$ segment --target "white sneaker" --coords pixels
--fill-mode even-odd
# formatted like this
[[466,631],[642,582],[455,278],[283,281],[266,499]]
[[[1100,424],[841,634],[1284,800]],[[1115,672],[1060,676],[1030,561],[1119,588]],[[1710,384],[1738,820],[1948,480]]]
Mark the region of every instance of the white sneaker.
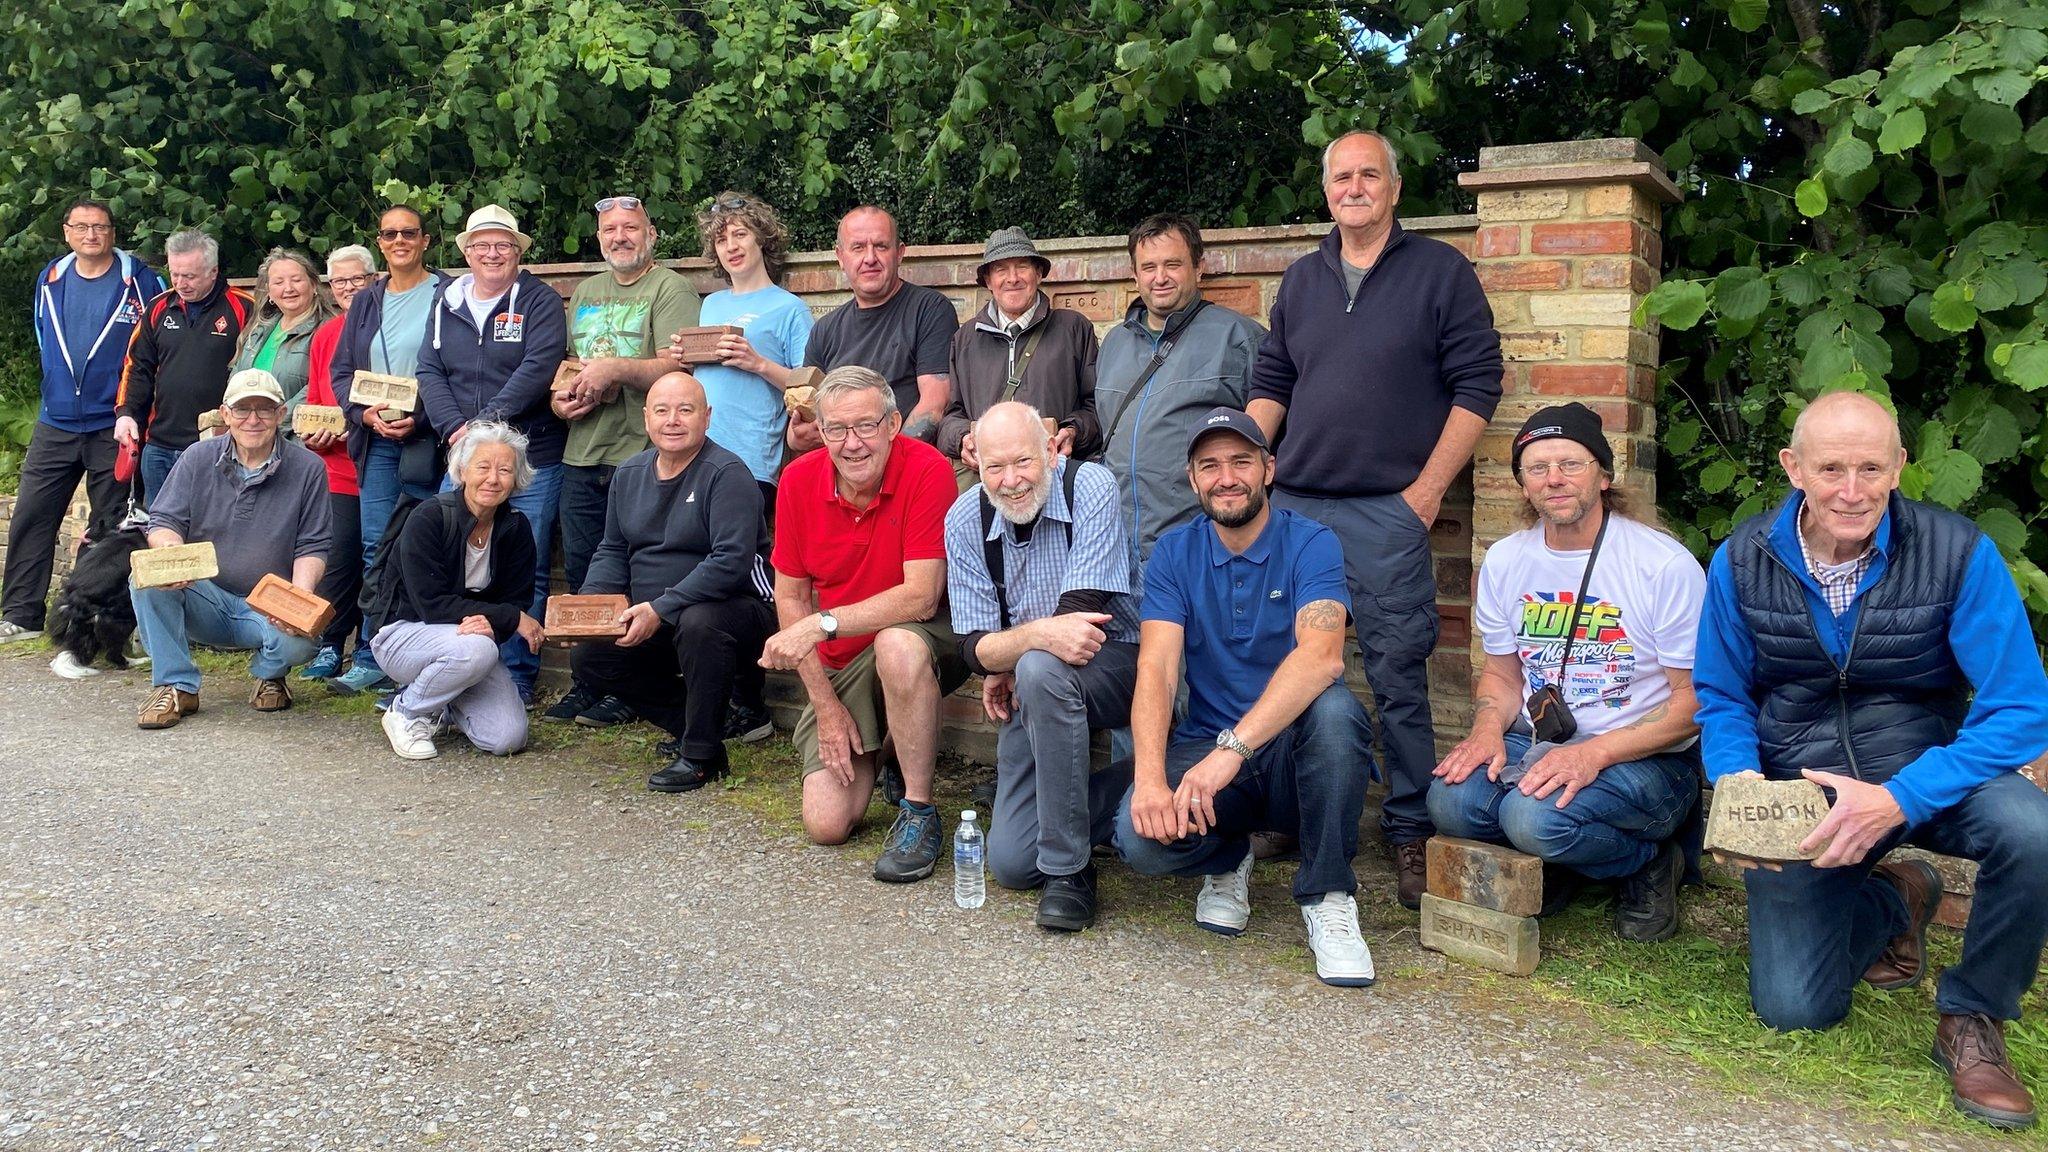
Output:
[[62,649],[50,664],[51,670],[60,677],[73,680],[84,679],[101,675],[101,670],[79,662],[69,649]]
[[0,621],[0,644],[38,639],[43,636],[43,632],[39,630],[29,629],[15,623],[6,621]]
[[1243,860],[1232,872],[1206,877],[1196,902],[1195,920],[1198,926],[1206,930],[1228,936],[1237,936],[1245,930],[1250,914],[1248,885],[1255,855],[1248,846]]
[[1315,956],[1317,975],[1324,983],[1341,987],[1365,987],[1374,984],[1375,972],[1369,949],[1360,932],[1355,899],[1348,894],[1331,892],[1325,894],[1320,902],[1302,906],[1310,946]]
[[434,721],[427,717],[406,717],[394,708],[384,713],[381,724],[395,754],[408,760],[425,760],[438,756],[438,750],[432,739]]

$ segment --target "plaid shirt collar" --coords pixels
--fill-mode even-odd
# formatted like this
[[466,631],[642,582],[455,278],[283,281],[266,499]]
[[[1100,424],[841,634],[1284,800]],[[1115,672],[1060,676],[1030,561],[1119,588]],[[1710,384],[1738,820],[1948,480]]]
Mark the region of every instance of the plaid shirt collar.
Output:
[[1838,564],[1829,564],[1818,558],[1811,549],[1804,533],[1807,509],[1803,500],[1799,508],[1795,532],[1806,568],[1819,585],[1832,614],[1838,617],[1848,610],[1863,579],[1877,554],[1874,536],[1857,558]]

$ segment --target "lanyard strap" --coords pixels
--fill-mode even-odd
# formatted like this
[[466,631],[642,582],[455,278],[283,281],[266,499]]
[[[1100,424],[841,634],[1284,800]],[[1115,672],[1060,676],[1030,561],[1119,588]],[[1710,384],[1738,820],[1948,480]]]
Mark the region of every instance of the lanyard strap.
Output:
[[1577,597],[1573,605],[1565,643],[1557,671],[1556,686],[1562,691],[1567,673],[1572,646],[1575,639],[1589,587],[1590,579],[1612,513],[1603,506],[1602,520],[1586,563]]

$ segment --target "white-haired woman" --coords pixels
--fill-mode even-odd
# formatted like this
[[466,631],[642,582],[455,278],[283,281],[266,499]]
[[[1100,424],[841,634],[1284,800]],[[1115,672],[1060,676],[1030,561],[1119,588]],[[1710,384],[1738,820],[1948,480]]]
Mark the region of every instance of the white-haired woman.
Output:
[[[333,529],[329,558],[317,593],[335,607],[335,618],[327,631],[320,637],[321,649],[299,675],[305,680],[325,680],[339,673],[348,640],[363,623],[359,604],[363,559],[362,554],[359,473],[350,453],[346,435],[323,432],[307,435],[302,442],[319,455],[327,470]],[[331,250],[327,262],[327,284],[339,312],[315,330],[310,347],[308,378],[302,402],[310,405],[339,406],[330,381],[333,354],[342,336],[351,302],[373,279],[377,270],[376,259],[365,246],[350,244]]]
[[537,654],[543,637],[540,624],[525,610],[533,598],[534,543],[525,517],[508,500],[534,478],[525,435],[501,423],[476,420],[450,451],[448,473],[456,486],[412,507],[396,528],[392,554],[382,567],[371,607],[372,651],[382,671],[401,685],[381,723],[395,753],[409,760],[438,756],[432,735],[444,719],[487,753],[509,756],[527,743],[527,719],[522,698],[501,658],[499,645],[517,635]]

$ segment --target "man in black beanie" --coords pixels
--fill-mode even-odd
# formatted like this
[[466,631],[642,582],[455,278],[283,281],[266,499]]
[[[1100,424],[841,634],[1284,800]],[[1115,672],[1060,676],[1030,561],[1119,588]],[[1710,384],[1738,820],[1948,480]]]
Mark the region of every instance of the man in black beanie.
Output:
[[1490,547],[1477,578],[1473,614],[1487,657],[1477,688],[1473,732],[1437,765],[1426,803],[1440,834],[1509,845],[1546,861],[1546,888],[1553,897],[1570,893],[1577,878],[1622,882],[1613,925],[1622,938],[1644,942],[1668,939],[1679,927],[1676,895],[1683,863],[1675,836],[1698,800],[1700,776],[1692,669],[1706,578],[1684,546],[1658,528],[1652,508],[1637,510],[1612,481],[1613,456],[1597,413],[1573,402],[1541,410],[1530,418],[1514,440],[1511,460],[1524,495],[1523,530]]

